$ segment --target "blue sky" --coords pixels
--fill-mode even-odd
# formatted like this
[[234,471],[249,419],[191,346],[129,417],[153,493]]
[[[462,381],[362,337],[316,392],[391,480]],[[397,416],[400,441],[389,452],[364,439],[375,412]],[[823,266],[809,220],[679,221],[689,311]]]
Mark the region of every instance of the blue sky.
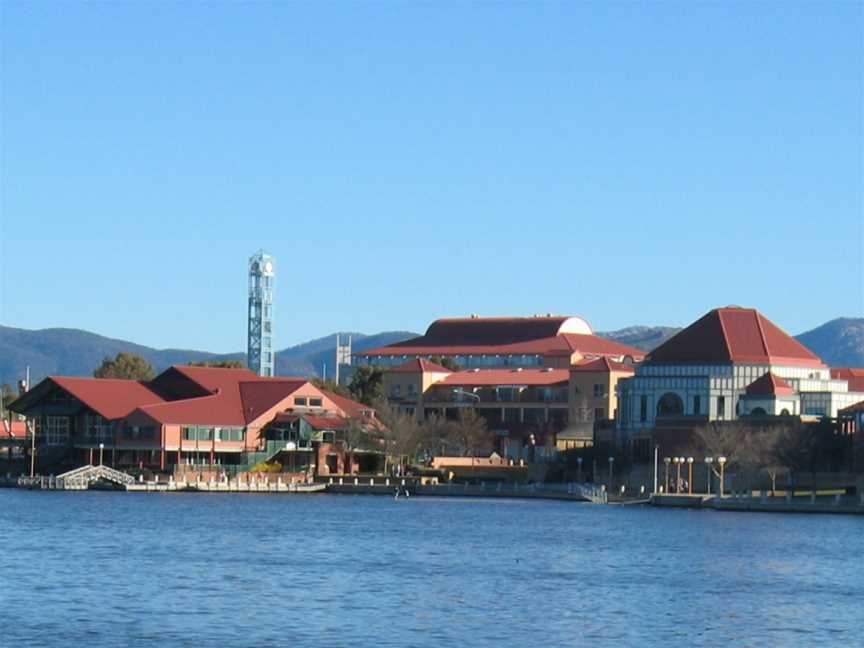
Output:
[[0,178],[0,323],[24,328],[77,327],[154,346],[230,351],[245,348],[245,263],[261,247],[278,257],[276,343],[280,348],[335,331],[423,330],[436,317],[457,315],[582,314],[600,331],[636,324],[685,325],[713,307],[731,304],[754,306],[796,334],[837,316],[864,316],[864,7],[861,3],[407,3],[7,3],[2,6],[2,174]]

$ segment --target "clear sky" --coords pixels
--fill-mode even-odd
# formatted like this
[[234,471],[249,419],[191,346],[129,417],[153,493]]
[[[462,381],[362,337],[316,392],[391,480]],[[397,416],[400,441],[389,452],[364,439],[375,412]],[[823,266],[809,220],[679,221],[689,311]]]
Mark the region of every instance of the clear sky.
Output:
[[864,5],[860,2],[585,3],[241,2],[34,3],[5,0],[2,5],[2,224],[0,250],[0,323],[28,328],[77,327],[158,347],[189,347],[222,352],[245,349],[246,259],[260,247],[277,256],[276,339],[279,348],[336,331],[423,330],[436,317],[460,315],[582,314],[600,331],[636,324],[686,325],[713,307],[734,304],[757,307],[792,334],[839,316],[864,315]]

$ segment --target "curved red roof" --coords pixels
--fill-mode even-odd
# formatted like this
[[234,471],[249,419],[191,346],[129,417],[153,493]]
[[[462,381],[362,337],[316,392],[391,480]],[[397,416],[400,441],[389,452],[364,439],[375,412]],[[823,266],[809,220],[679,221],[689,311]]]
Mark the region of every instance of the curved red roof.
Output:
[[821,359],[754,309],[735,307],[714,309],[648,354],[646,362],[658,364],[755,364],[799,366],[818,368],[826,368]]
[[422,339],[420,346],[431,345],[483,345],[510,344],[557,336],[562,325],[570,318],[562,316],[547,317],[458,318],[437,320],[429,326],[425,335],[402,343],[414,346]]

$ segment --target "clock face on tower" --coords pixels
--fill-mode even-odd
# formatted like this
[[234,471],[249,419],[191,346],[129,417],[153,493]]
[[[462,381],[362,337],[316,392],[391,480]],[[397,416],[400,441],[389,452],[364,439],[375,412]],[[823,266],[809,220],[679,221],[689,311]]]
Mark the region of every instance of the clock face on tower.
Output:
[[267,274],[268,273],[272,272],[272,268],[273,268],[271,261],[267,261],[264,265],[264,270]]

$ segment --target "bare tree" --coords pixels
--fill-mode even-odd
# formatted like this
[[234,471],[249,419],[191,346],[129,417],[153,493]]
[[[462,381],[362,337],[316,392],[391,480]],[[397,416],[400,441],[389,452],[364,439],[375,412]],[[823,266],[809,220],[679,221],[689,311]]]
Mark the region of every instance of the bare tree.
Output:
[[477,414],[473,408],[462,408],[457,421],[452,421],[447,432],[447,438],[458,450],[463,456],[476,457],[478,452],[490,449],[492,437],[487,427],[485,419]]
[[382,399],[376,406],[377,418],[386,427],[383,431],[383,438],[387,447],[388,454],[393,455],[401,466],[415,458],[421,445],[422,433],[421,426],[413,415],[396,407],[391,406],[386,400]]

